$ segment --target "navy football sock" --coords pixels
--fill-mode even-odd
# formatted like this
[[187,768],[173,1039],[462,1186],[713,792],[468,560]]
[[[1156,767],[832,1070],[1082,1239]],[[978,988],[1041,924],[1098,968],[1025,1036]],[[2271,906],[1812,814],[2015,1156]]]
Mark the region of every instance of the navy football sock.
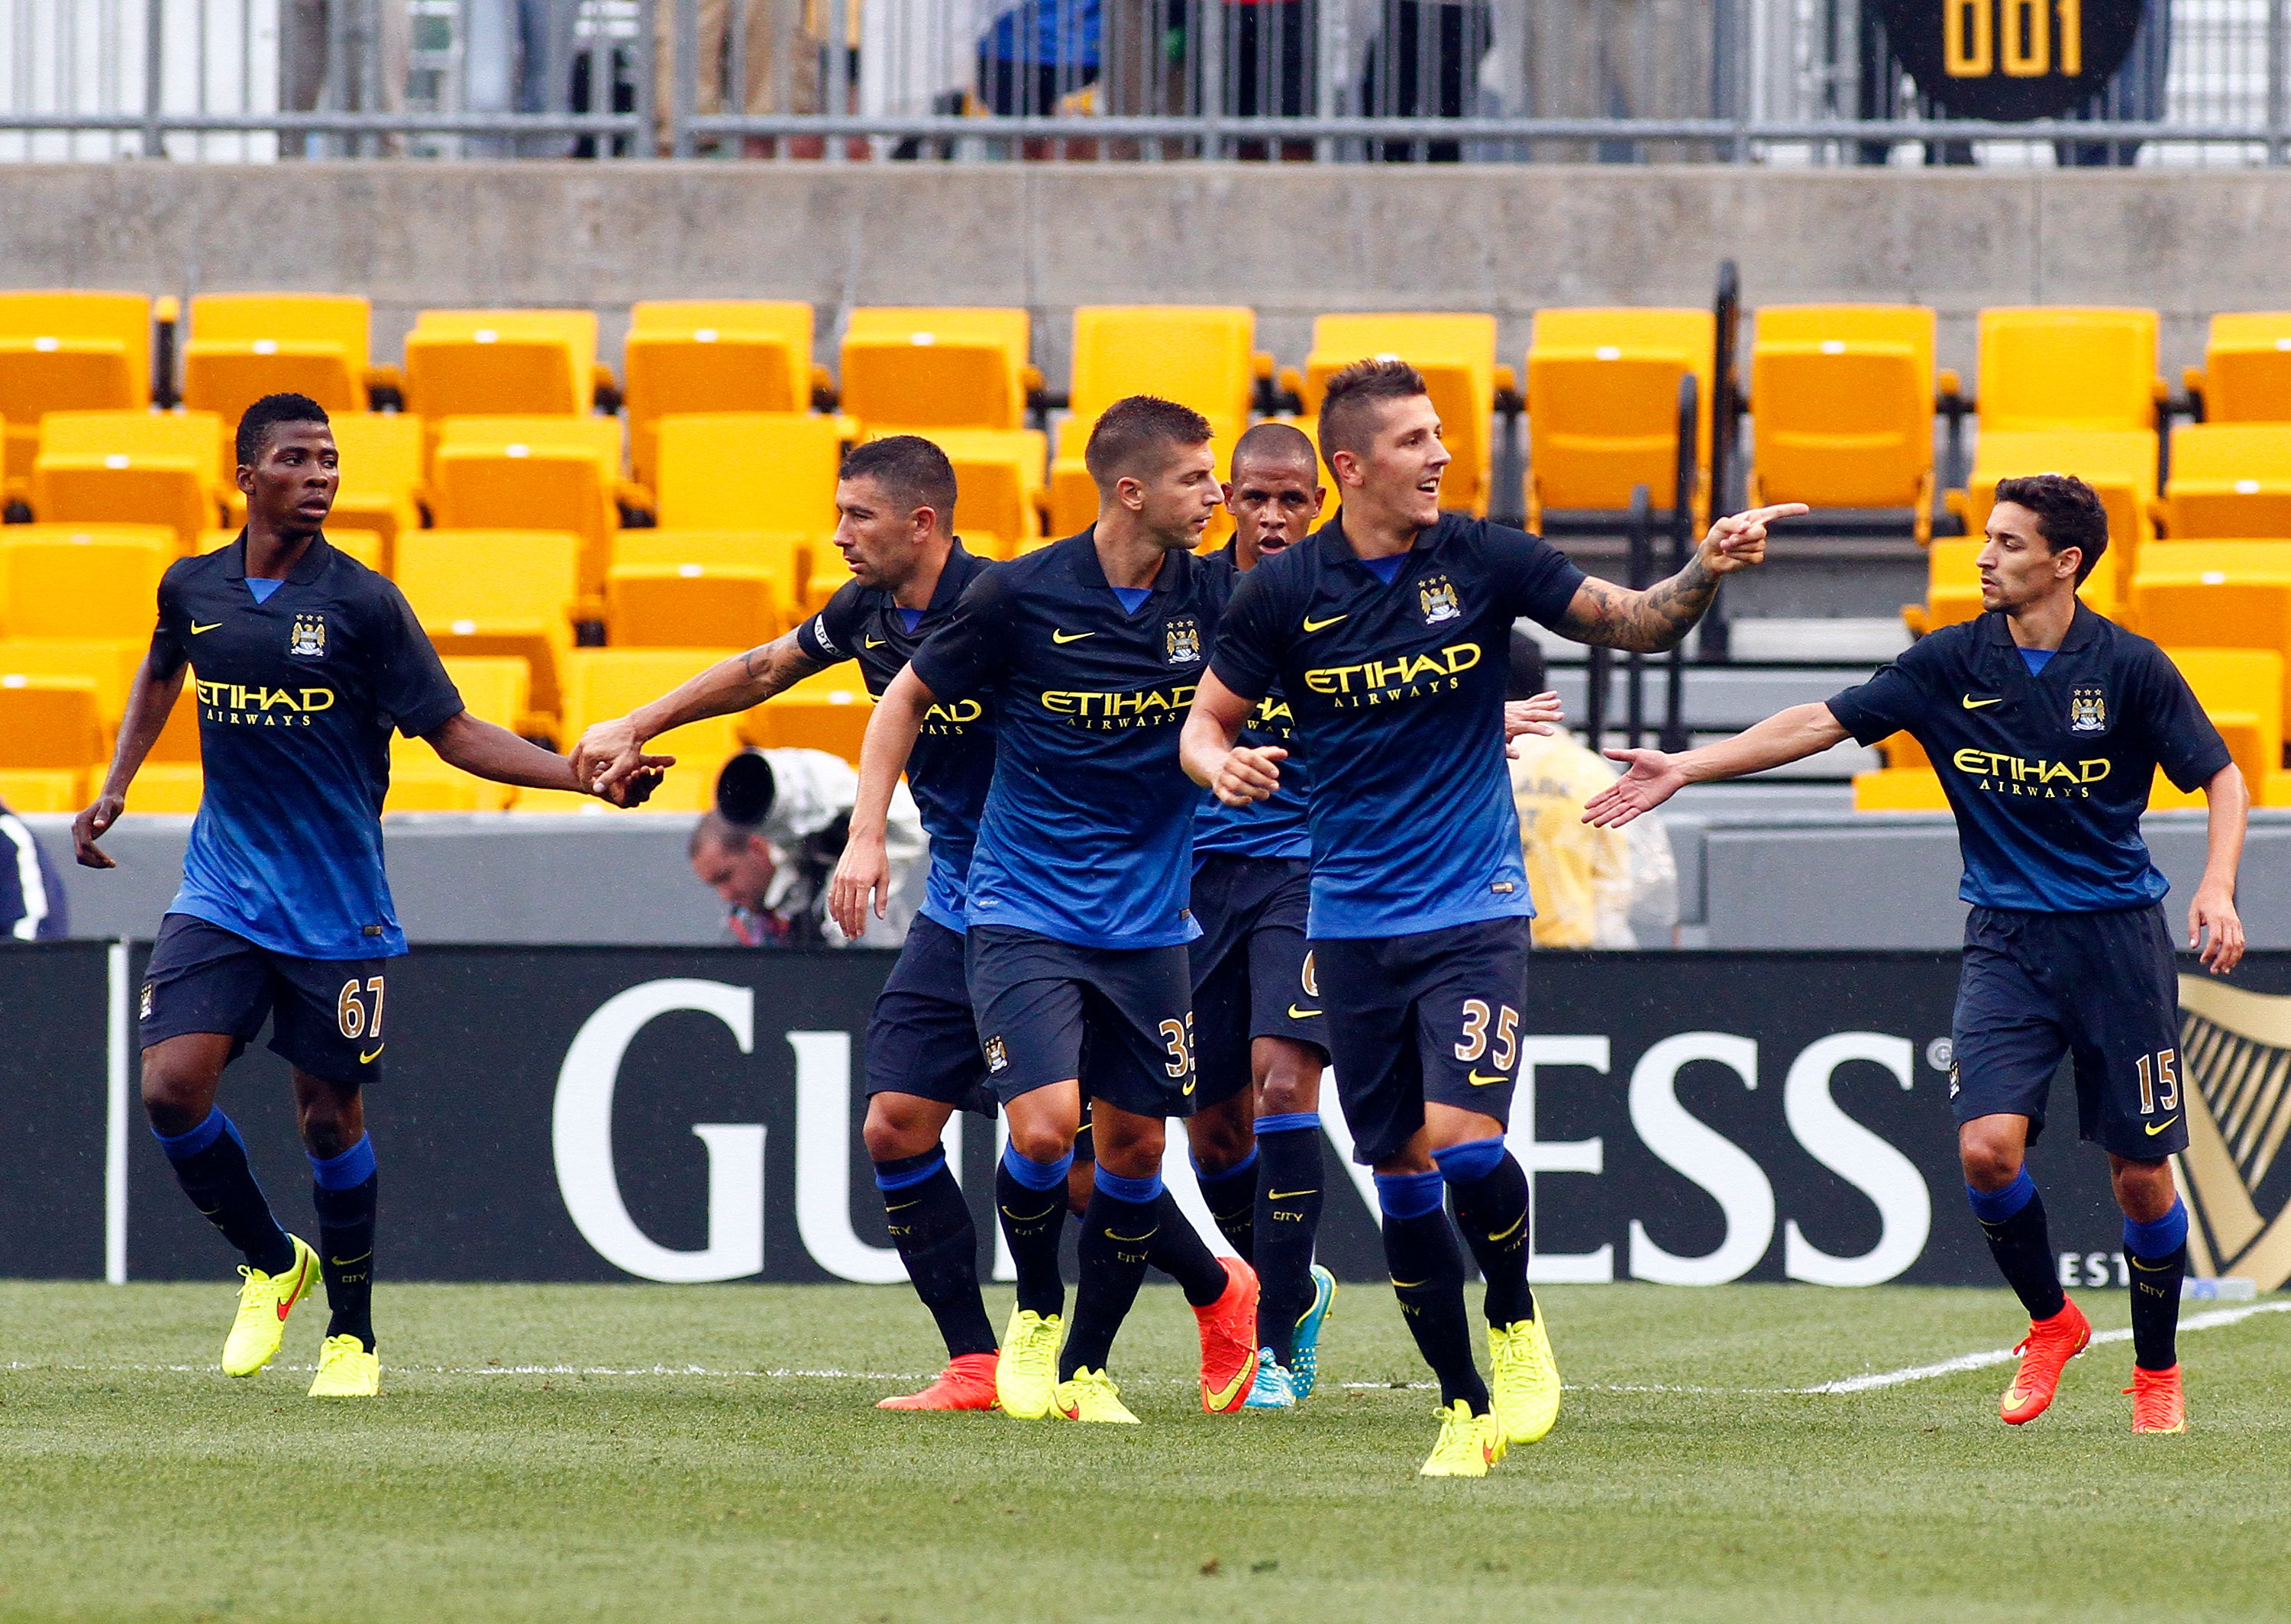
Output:
[[920,1155],[878,1162],[874,1165],[876,1182],[883,1196],[888,1228],[918,1295],[935,1319],[951,1357],[996,1351],[997,1343],[983,1303],[977,1266],[977,1234],[969,1208],[941,1149]]
[[1259,1151],[1254,1147],[1241,1164],[1221,1174],[1206,1174],[1195,1164],[1197,1184],[1217,1226],[1234,1252],[1245,1260],[1253,1262],[1254,1218],[1260,1163]]
[[1072,1162],[1071,1153],[1054,1163],[1034,1163],[1008,1146],[997,1168],[996,1195],[999,1219],[1017,1272],[1016,1293],[1018,1308],[1049,1317],[1063,1314],[1065,1301],[1058,1253],[1067,1208],[1065,1177]]
[[1440,1200],[1441,1181],[1437,1172],[1415,1175],[1378,1176],[1377,1186],[1383,1211],[1382,1232],[1387,1265],[1403,1316],[1425,1361],[1438,1379],[1443,1407],[1462,1399],[1475,1415],[1488,1412],[1488,1390],[1476,1368],[1463,1295],[1464,1267],[1461,1250]]
[[1527,1281],[1529,1188],[1524,1171],[1499,1139],[1487,1139],[1435,1152],[1435,1159],[1454,1195],[1455,1218],[1485,1281],[1484,1314],[1491,1325],[1504,1327],[1535,1317],[1534,1299]]
[[[1058,1360],[1059,1380],[1070,1379],[1078,1369],[1105,1370],[1113,1340],[1141,1286],[1163,1225],[1166,1195],[1158,1175],[1141,1180],[1112,1174],[1100,1167],[1093,1193],[1082,1217],[1079,1247],[1079,1273],[1072,1328]],[[1184,1221],[1172,1207],[1166,1215]]]
[[1253,1261],[1259,1277],[1258,1345],[1273,1348],[1277,1361],[1285,1367],[1292,1362],[1297,1324],[1312,1306],[1314,1292],[1309,1271],[1323,1198],[1320,1121],[1317,1113],[1304,1113],[1260,1118],[1257,1123],[1259,1160],[1256,1222],[1258,1242]]
[[331,1313],[326,1336],[355,1335],[370,1353],[376,1346],[371,1312],[378,1176],[370,1136],[362,1136],[355,1146],[332,1158],[309,1157],[314,1175],[313,1200],[318,1217],[318,1250]]
[[1968,1196],[1998,1266],[2033,1320],[2047,1319],[2059,1313],[2067,1300],[2059,1281],[2057,1260],[2052,1250],[2044,1202],[2025,1165],[2012,1184],[1998,1192],[1981,1192],[1967,1186]]
[[2186,1241],[2189,1219],[2185,1205],[2175,1197],[2172,1209],[2160,1218],[2144,1224],[2126,1218],[2122,1236],[2129,1266],[2132,1327],[2137,1367],[2153,1371],[2168,1370],[2177,1363],[2175,1343],[2182,1282],[2188,1260]]
[[[1231,1282],[1224,1267],[1165,1187],[1154,1202],[1159,1227],[1149,1261],[1151,1266],[1170,1275],[1181,1287],[1190,1306],[1202,1308],[1219,1299]],[[1148,1182],[1159,1185],[1158,1176],[1152,1181],[1130,1181],[1133,1185]],[[1101,1169],[1097,1178],[1102,1182],[1106,1176]]]
[[295,1255],[291,1242],[277,1222],[249,1167],[243,1141],[230,1119],[217,1106],[197,1125],[178,1137],[155,1134],[187,1196],[253,1267],[270,1275],[292,1268]]

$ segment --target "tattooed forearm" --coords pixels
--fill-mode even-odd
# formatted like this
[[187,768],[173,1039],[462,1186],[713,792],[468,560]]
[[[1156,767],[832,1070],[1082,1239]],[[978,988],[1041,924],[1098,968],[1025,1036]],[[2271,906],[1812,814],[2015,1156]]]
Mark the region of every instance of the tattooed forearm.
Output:
[[1660,653],[1676,646],[1698,622],[1714,599],[1719,579],[1697,555],[1677,574],[1643,591],[1633,591],[1595,577],[1584,580],[1558,630],[1579,641],[1640,653]]
[[760,703],[824,667],[807,655],[792,632],[763,646],[750,650],[739,658],[748,683],[757,688],[748,703]]

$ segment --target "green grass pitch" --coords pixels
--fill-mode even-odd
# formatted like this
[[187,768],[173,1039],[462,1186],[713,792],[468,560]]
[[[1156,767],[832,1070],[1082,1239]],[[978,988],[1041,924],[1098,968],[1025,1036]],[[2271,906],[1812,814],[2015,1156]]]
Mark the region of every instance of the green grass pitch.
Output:
[[[1173,1290],[1149,1288],[1115,1351],[1115,1372],[1146,1425],[1132,1430],[878,1412],[872,1401],[936,1366],[929,1326],[904,1288],[382,1287],[383,1398],[326,1405],[303,1398],[323,1315],[299,1310],[278,1366],[241,1383],[214,1367],[234,1299],[227,1285],[0,1284],[0,1620],[1661,1620],[2291,1619],[2291,1314],[2263,1314],[2183,1338],[2193,1431],[2136,1441],[2128,1433],[2129,1344],[2102,1346],[2071,1366],[2054,1411],[2024,1431],[1996,1420],[2002,1366],[1844,1395],[1788,1389],[2005,1346],[2020,1325],[2004,1292],[1924,1290],[1575,1288],[1543,1293],[1569,1392],[1557,1431],[1476,1483],[1417,1479],[1437,1424],[1388,1290],[1347,1287],[1327,1339],[1323,1392],[1298,1412],[1205,1418],[1194,1397],[1192,1319]],[[2102,1328],[2126,1323],[2118,1293],[2084,1296]]]

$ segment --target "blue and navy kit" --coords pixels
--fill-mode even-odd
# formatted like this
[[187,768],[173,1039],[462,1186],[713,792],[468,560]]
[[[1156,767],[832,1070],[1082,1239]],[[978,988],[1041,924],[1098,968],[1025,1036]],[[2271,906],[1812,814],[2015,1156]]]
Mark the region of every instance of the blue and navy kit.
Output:
[[1356,556],[1338,519],[1249,572],[1235,588],[1211,664],[1227,687],[1254,702],[1279,688],[1294,712],[1296,732],[1311,763],[1312,938],[1393,937],[1531,912],[1504,748],[1502,718],[1511,623],[1523,614],[1551,626],[1563,618],[1584,575],[1543,540],[1491,522],[1450,514],[1422,534],[1387,578]]
[[940,705],[977,698],[996,715],[996,760],[970,873],[969,923],[1016,928],[1082,948],[1134,949],[1180,945],[1198,934],[1187,906],[1194,815],[1201,792],[1178,765],[1178,738],[1217,628],[1224,597],[1204,560],[1181,551],[1166,556],[1152,588],[1132,591],[1133,607],[1107,583],[1089,530],[984,572],[967,587],[953,615],[914,651],[912,667]]
[[[941,700],[929,708],[908,763],[907,778],[931,849],[922,915],[959,934],[966,929],[966,899],[973,851],[994,764],[994,714],[988,698],[975,695]],[[958,540],[950,552],[928,607],[919,613],[900,608],[891,592],[848,582],[795,631],[797,644],[807,656],[823,665],[856,660],[869,694],[880,697],[926,638],[951,619],[964,591],[990,567],[990,561],[967,552]]]
[[392,583],[316,537],[283,583],[247,581],[244,532],[232,546],[173,564],[163,579],[149,662],[154,679],[166,679],[189,663],[196,684],[205,786],[185,860],[184,880],[168,912],[205,920],[275,953],[315,960],[371,960],[407,951],[386,882],[381,822],[393,727],[412,737],[430,734],[464,709],[461,698],[403,596]]
[[[1211,852],[1249,857],[1305,859],[1310,856],[1307,767],[1297,740],[1293,712],[1277,683],[1258,701],[1236,743],[1250,748],[1282,748],[1288,755],[1279,765],[1280,784],[1271,797],[1245,808],[1231,808],[1205,791],[1194,822],[1194,848],[1197,862]],[[1244,575],[1236,558],[1237,541],[1202,559],[1227,600]]]
[[2139,827],[2158,767],[2183,792],[2201,785],[2231,762],[2228,749],[2177,671],[2159,648],[2079,604],[2062,645],[2038,674],[2029,671],[2001,611],[1928,634],[1866,682],[1828,702],[1836,720],[1865,745],[1905,730],[1926,750],[1956,816],[1965,867],[1960,898],[1988,909],[2077,912],[2142,907],[2161,900],[2168,886],[2150,859]]

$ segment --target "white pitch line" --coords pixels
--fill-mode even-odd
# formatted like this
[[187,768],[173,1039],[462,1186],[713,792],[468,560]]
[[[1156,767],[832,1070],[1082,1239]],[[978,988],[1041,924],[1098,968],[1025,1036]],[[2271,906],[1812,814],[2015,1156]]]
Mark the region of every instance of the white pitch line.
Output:
[[[1965,1354],[1939,1363],[1845,1379],[1788,1391],[1804,1394],[1851,1394],[1893,1387],[2004,1363],[2018,1356],[2014,1347]],[[2238,1323],[2255,1314],[2291,1311],[2291,1302],[2278,1302],[2202,1313],[2179,1321],[2180,1331],[2195,1331]],[[2090,1343],[2094,1346],[2131,1340],[2134,1332],[2128,1328],[2094,1332]]]

